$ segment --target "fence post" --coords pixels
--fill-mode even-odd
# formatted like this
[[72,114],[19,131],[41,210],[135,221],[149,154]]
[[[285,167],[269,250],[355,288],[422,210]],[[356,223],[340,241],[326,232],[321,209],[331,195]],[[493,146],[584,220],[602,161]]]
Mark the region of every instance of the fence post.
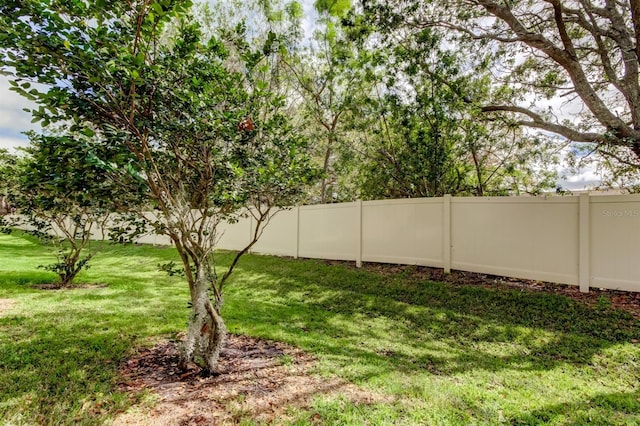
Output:
[[444,273],[449,274],[451,271],[451,200],[452,198],[450,194],[446,194],[443,198],[443,265]]
[[358,233],[358,242],[356,256],[356,267],[362,267],[362,249],[363,243],[362,220],[362,210],[363,204],[361,199],[356,200],[357,211]]
[[[252,215],[250,213],[249,216],[249,227],[248,240],[250,243],[253,237],[253,226],[254,228],[253,222],[254,220]],[[253,252],[250,248],[248,251],[248,253],[252,253]]]
[[299,258],[300,240],[300,207],[299,205],[295,207],[296,211],[296,244],[294,258],[297,259]]
[[588,193],[582,193],[579,197],[579,272],[578,278],[580,291],[584,293],[589,292],[590,280],[590,197]]

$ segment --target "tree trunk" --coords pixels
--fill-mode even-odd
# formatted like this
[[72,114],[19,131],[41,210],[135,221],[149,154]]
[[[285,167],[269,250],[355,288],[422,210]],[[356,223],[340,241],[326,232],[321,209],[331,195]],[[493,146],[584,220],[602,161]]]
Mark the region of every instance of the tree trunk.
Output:
[[484,189],[482,175],[482,169],[479,162],[476,149],[472,146],[470,150],[471,151],[477,182],[476,189],[476,193],[475,195],[480,197],[484,196]]
[[200,264],[197,269],[195,280],[191,295],[192,311],[189,323],[187,336],[184,345],[179,368],[187,369],[189,362],[199,364],[211,374],[215,374],[217,370],[217,365],[221,350],[226,340],[226,329],[219,311],[219,303],[214,307],[209,298],[210,279],[204,266]]
[[636,155],[637,160],[640,160],[640,141],[638,140],[634,140],[631,147],[632,152]]
[[332,150],[333,138],[331,132],[328,137],[327,147],[325,153],[323,165],[323,171],[324,173],[321,182],[321,204],[326,204],[328,199],[327,194],[327,179],[330,160]]
[[71,285],[80,271],[81,271],[84,265],[90,258],[89,256],[84,263],[80,260],[81,248],[72,247],[69,253],[64,253],[58,257],[58,265],[56,265],[58,269],[57,273],[58,273],[60,287],[67,287]]

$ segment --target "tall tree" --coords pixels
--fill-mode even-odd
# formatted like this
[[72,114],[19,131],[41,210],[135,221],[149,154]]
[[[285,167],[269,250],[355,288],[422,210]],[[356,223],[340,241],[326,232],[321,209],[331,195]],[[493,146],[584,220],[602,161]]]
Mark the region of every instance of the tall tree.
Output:
[[[362,1],[363,10],[383,28],[418,32],[427,27],[443,28],[454,46],[473,49],[476,54],[468,57],[470,61],[491,60],[495,68],[495,79],[504,83],[511,89],[511,96],[482,104],[482,111],[488,114],[508,114],[516,124],[554,133],[570,141],[593,144],[595,150],[621,163],[638,167],[640,163],[640,85],[639,81],[640,37],[640,9],[634,0],[619,1],[607,0],[546,0],[542,1],[524,0],[512,1],[470,0],[442,3],[425,0],[417,2],[392,1],[388,2]],[[553,110],[545,110],[538,106],[552,100],[569,100],[580,113],[571,119],[558,119]]]
[[[368,140],[362,144],[366,166],[361,176],[364,197],[389,197],[440,196],[444,194],[505,195],[510,193],[529,192],[536,193],[555,184],[553,173],[537,173],[534,158],[542,156],[552,160],[552,147],[525,143],[532,140],[506,120],[488,120],[482,114],[479,105],[491,95],[491,85],[486,69],[479,68],[470,73],[467,57],[445,48],[442,35],[430,28],[408,31],[403,27],[379,27],[357,22],[356,14],[343,23],[358,37],[363,37],[361,48],[375,51],[370,55],[377,82],[367,101],[361,103],[365,106],[363,134]],[[528,155],[531,164],[520,161]]]
[[352,110],[355,94],[363,88],[362,69],[355,46],[344,37],[339,22],[348,10],[350,2],[324,2],[318,1],[315,5],[319,14],[316,24],[316,28],[306,47],[295,56],[290,56],[285,63],[295,82],[295,88],[302,100],[302,111],[308,123],[305,130],[315,142],[314,149],[321,165],[323,174],[320,184],[318,200],[323,204],[341,198],[338,193],[339,167],[344,165],[351,150],[346,139],[346,122]]
[[459,148],[463,133],[459,131],[460,111],[452,107],[456,95],[432,78],[426,79],[422,74],[417,85],[410,84],[407,80],[403,80],[399,87],[386,86],[388,94],[381,98],[378,122],[370,136],[370,143],[366,145],[367,167],[363,176],[363,194],[365,198],[378,198],[431,197],[460,193],[465,189],[469,165],[464,162]]
[[[191,313],[181,364],[184,368],[192,361],[202,359],[204,368],[214,372],[226,334],[222,313],[224,287],[239,258],[256,242],[270,217],[274,206],[291,203],[313,174],[304,155],[306,141],[294,132],[282,110],[285,100],[269,91],[269,84],[262,79],[269,65],[265,59],[272,51],[273,43],[253,47],[245,43],[246,24],[240,23],[235,29],[235,36],[229,32],[203,31],[195,19],[189,15],[190,1],[163,0],[76,2],[53,2],[32,0],[0,3],[0,50],[6,59],[3,69],[14,76],[17,92],[34,97],[41,106],[32,113],[46,124],[59,120],[73,120],[75,130],[91,129],[106,146],[127,149],[133,161],[127,165],[143,178],[154,214],[152,224],[171,238],[181,258],[191,297]],[[253,214],[256,224],[250,244],[238,253],[230,268],[219,276],[215,268],[215,247],[219,237],[218,224],[225,220],[236,220],[239,214]],[[29,89],[29,79],[49,86],[47,90]]]

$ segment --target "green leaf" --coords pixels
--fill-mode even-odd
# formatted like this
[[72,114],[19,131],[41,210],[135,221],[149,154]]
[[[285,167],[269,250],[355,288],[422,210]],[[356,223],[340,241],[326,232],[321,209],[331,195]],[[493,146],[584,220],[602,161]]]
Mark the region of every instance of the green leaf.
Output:
[[82,134],[88,137],[94,137],[96,133],[92,129],[88,128],[85,128],[81,130],[81,132]]
[[153,9],[158,16],[162,16],[164,13],[164,11],[160,3],[156,1],[151,4],[152,9]]

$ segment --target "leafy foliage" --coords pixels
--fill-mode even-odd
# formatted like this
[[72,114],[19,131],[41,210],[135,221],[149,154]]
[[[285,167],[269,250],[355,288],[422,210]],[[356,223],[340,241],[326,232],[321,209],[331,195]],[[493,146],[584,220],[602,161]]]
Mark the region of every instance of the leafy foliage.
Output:
[[[0,216],[3,215],[8,214],[13,208],[10,203],[8,197],[9,193],[13,191],[16,185],[17,170],[19,161],[19,156],[12,154],[6,149],[0,149]],[[0,217],[0,225],[2,225],[1,219]]]
[[[72,121],[72,131],[88,131],[107,154],[105,158],[98,156],[96,163],[111,171],[125,171],[142,183],[153,213],[138,212],[155,230],[163,232],[172,239],[180,255],[191,294],[193,313],[185,348],[184,363],[192,361],[196,355],[203,357],[208,368],[213,371],[226,332],[220,313],[224,284],[242,255],[257,241],[275,206],[292,203],[303,192],[305,184],[316,175],[304,155],[306,140],[294,132],[282,110],[285,105],[284,98],[269,89],[270,57],[276,49],[276,37],[268,34],[262,47],[247,44],[247,26],[242,21],[233,29],[204,29],[189,13],[191,1],[148,0],[135,3],[106,1],[91,3],[10,2],[0,5],[2,34],[0,44],[6,57],[5,67],[15,78],[15,91],[41,104],[32,114],[46,125],[61,120]],[[238,214],[254,216],[256,227],[250,242],[219,280],[215,269],[214,250],[217,239],[216,226],[223,220],[237,220]],[[46,85],[46,90],[30,89],[30,79]],[[124,151],[124,157],[111,156]]]
[[553,133],[570,142],[590,143],[586,153],[599,153],[600,167],[615,181],[637,182],[640,153],[640,105],[638,101],[640,52],[637,41],[640,27],[640,13],[630,2],[611,2],[607,1],[583,2],[518,0],[506,2],[492,1],[461,1],[441,3],[427,0],[415,2],[391,1],[362,2],[362,12],[380,38],[399,34],[416,37],[428,30],[441,34],[451,49],[466,52],[467,65],[476,72],[489,66],[493,69],[494,93],[479,103],[480,110],[490,119],[507,120],[514,124]]
[[74,134],[58,130],[58,135],[38,135],[30,132],[31,145],[24,149],[26,155],[15,169],[15,183],[9,197],[12,204],[18,207],[19,215],[13,218],[13,225],[21,225],[41,240],[54,246],[57,262],[43,267],[58,274],[60,286],[69,286],[81,269],[89,267],[89,262],[98,249],[97,245],[86,251],[90,238],[105,239],[108,223],[115,213],[123,210],[123,205],[134,205],[140,201],[140,187],[122,178],[115,182],[113,177],[91,159],[97,157],[99,146],[78,133]]
[[[361,149],[365,166],[360,174],[363,198],[457,195],[505,195],[525,192],[534,194],[554,186],[556,175],[547,166],[558,161],[554,153],[555,143],[540,144],[506,119],[489,120],[482,114],[481,105],[491,94],[491,80],[486,69],[468,70],[465,56],[443,48],[442,36],[429,29],[410,32],[383,24],[371,34],[355,33],[361,38],[362,50],[373,44],[369,65],[375,69],[376,89],[360,102],[363,118],[359,128],[370,133]],[[384,41],[371,42],[386,34]],[[356,18],[352,18],[350,25],[356,26]]]
[[348,2],[316,2],[315,7],[319,14],[313,36],[305,48],[287,57],[285,69],[293,83],[293,89],[301,99],[298,112],[301,116],[304,124],[303,131],[313,142],[311,149],[316,162],[322,169],[323,175],[318,187],[313,189],[312,201],[323,203],[348,200],[355,196],[355,191],[353,179],[354,169],[359,165],[355,159],[356,142],[352,130],[357,119],[355,115],[359,98],[358,94],[371,90],[371,82],[364,78],[366,65],[355,44],[349,40],[339,23],[349,6]]

